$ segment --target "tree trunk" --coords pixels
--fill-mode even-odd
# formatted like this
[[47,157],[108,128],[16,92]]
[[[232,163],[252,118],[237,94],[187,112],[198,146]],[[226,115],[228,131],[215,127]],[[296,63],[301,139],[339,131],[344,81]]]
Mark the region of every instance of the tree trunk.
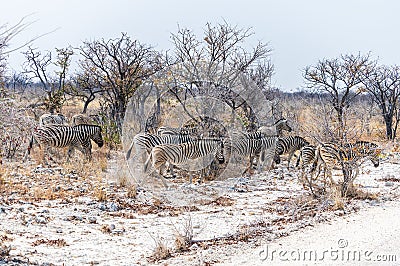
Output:
[[392,140],[393,139],[393,135],[392,120],[392,116],[388,115],[387,115],[384,117],[386,129],[386,136],[388,140]]

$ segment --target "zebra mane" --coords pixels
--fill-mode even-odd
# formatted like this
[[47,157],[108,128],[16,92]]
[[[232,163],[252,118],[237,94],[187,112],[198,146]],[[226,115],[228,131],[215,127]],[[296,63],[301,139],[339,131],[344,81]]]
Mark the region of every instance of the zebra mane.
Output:
[[280,119],[276,121],[273,125],[277,126],[278,125],[283,124],[281,123],[287,122],[287,119],[285,118],[280,118]]

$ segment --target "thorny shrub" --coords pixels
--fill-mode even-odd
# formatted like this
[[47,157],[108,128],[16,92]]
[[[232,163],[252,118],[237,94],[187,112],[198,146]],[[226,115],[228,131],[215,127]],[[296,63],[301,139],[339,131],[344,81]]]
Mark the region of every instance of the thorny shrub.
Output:
[[28,117],[25,113],[25,109],[17,103],[14,99],[8,98],[0,98],[0,147],[1,157],[9,159],[14,159],[19,153],[23,153],[26,146],[25,144],[28,142],[31,135],[31,130],[34,126],[34,120]]

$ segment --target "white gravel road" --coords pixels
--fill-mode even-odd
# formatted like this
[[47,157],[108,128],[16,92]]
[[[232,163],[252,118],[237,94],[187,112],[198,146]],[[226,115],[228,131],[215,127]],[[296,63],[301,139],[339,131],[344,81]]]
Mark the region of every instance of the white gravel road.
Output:
[[329,223],[322,223],[310,228],[304,229],[287,237],[281,238],[263,245],[256,249],[242,249],[234,256],[220,265],[296,265],[400,265],[400,202],[384,202],[379,205],[367,208],[359,212],[346,217],[339,218]]

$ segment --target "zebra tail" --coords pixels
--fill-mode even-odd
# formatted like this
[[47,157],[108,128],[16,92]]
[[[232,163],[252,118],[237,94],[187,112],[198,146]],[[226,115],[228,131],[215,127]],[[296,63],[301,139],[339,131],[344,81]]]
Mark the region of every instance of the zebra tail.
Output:
[[299,166],[301,157],[302,157],[301,154],[301,152],[297,158],[296,165],[297,168]]
[[144,173],[147,173],[148,172],[149,164],[151,163],[152,159],[153,155],[152,157],[152,152],[150,152],[148,157],[144,165]]

